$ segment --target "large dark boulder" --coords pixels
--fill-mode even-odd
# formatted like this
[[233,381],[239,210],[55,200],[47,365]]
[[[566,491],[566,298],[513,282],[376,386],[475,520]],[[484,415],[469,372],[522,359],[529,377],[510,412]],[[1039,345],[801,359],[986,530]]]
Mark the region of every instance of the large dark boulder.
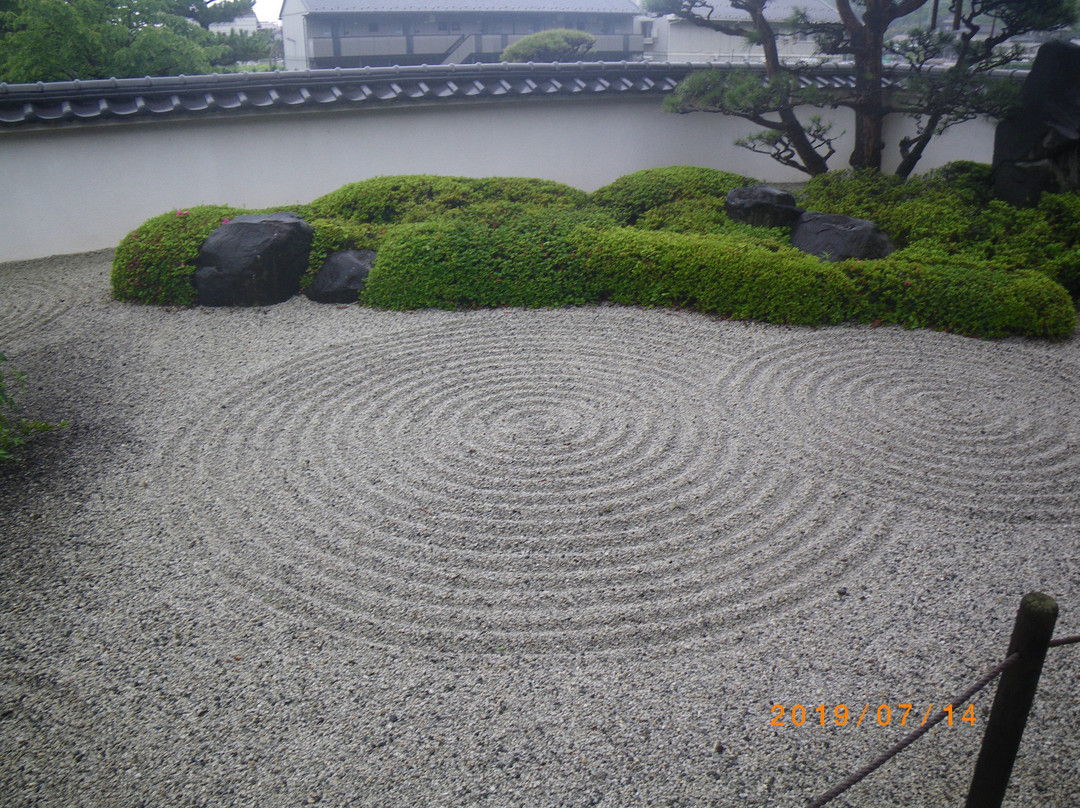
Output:
[[773,227],[786,227],[795,222],[803,212],[796,204],[795,196],[790,193],[767,185],[759,185],[732,189],[725,198],[725,209],[729,217],[734,220],[758,226]]
[[1080,46],[1054,40],[1041,46],[1022,90],[1020,111],[1001,121],[996,130],[993,161],[995,195],[1017,206],[1036,204],[1043,192],[1064,192],[1080,188],[1080,59]]
[[348,250],[330,254],[310,285],[305,290],[306,296],[311,300],[322,303],[356,303],[376,257],[376,252],[369,250]]
[[254,306],[281,303],[299,292],[299,280],[307,268],[314,230],[303,219],[292,213],[280,212],[268,215],[247,215],[236,217],[213,232],[202,244],[194,279],[198,304],[209,306]]
[[792,229],[791,244],[804,252],[815,255],[830,261],[839,261],[851,258],[862,259],[877,259],[885,257],[895,250],[892,241],[874,222],[842,215],[808,212],[800,217]]

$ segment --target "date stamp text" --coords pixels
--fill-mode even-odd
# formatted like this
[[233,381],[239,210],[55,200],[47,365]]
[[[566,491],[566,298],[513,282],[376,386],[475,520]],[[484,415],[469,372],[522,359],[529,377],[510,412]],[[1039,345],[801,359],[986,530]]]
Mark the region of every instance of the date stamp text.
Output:
[[[791,705],[774,704],[771,709],[772,716],[770,727],[834,726],[840,727],[849,726],[860,727],[864,724],[885,727],[895,723],[903,727],[924,725],[935,714],[934,705],[930,704],[924,711],[912,704],[894,704],[860,705],[851,708],[846,704],[807,706],[800,704]],[[975,726],[976,720],[974,705],[969,705],[962,713],[951,705],[941,706],[937,711],[946,713],[948,726],[954,726],[954,717],[958,725],[965,723]]]

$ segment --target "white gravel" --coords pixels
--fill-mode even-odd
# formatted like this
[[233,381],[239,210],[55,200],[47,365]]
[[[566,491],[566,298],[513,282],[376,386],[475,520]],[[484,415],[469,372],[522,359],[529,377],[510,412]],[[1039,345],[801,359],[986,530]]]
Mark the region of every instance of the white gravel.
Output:
[[[29,414],[71,424],[36,440],[20,465],[0,470],[0,799],[7,806],[299,805],[369,806],[802,806],[902,736],[898,704],[913,704],[908,729],[1003,657],[1019,598],[1038,589],[1059,600],[1058,636],[1080,633],[1080,342],[986,341],[888,328],[801,329],[729,322],[685,312],[600,307],[565,310],[392,313],[294,300],[272,308],[164,310],[109,301],[109,252],[0,265],[0,348],[30,379],[20,398]],[[1005,804],[1073,807],[1080,788],[1080,648],[1052,649]],[[976,724],[942,725],[832,805],[962,806],[994,688],[975,699]],[[784,728],[769,726],[775,704],[785,706]],[[889,727],[875,720],[880,704],[893,708]],[[834,725],[840,703],[853,713],[847,726]],[[806,724],[792,726],[793,705],[805,705]]]

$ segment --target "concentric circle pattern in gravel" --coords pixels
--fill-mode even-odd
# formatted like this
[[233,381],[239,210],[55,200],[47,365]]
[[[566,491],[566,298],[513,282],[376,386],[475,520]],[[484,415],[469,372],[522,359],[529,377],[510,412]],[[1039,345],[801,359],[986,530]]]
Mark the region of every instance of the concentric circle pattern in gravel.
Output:
[[[785,604],[820,593],[819,578],[841,574],[861,561],[880,540],[890,506],[855,500],[808,477],[787,457],[765,453],[734,421],[718,378],[730,360],[692,354],[647,338],[620,344],[601,324],[588,328],[558,322],[505,327],[466,317],[463,322],[296,357],[225,392],[216,422],[186,423],[164,464],[184,468],[186,458],[197,458],[195,477],[209,495],[195,507],[231,581],[320,626],[399,643],[484,652],[502,649],[591,650],[661,643],[745,626]],[[240,528],[223,534],[213,528],[220,522]]]
[[65,313],[81,295],[78,286],[71,283],[62,271],[46,275],[24,271],[35,262],[21,262],[0,266],[0,349],[17,341],[24,334],[45,329],[51,322]]
[[724,380],[731,398],[752,403],[771,429],[785,432],[843,479],[879,487],[906,504],[946,508],[1004,518],[1075,521],[1080,493],[1080,453],[1077,449],[1075,403],[1080,397],[1080,381],[1073,369],[1036,361],[1027,352],[1008,346],[929,335],[849,339],[826,333],[755,352],[741,359]]
[[[946,704],[1004,656],[1020,597],[1038,589],[1059,601],[1058,637],[1080,632],[1080,342],[987,341],[891,328],[799,329],[727,322],[689,312],[614,308],[395,313],[295,300],[269,308],[165,310],[110,301],[108,252],[0,265],[0,348],[28,380],[16,393],[26,415],[69,424],[34,440],[18,465],[0,468],[0,798],[5,806],[587,806],[801,807],[909,732],[895,717]],[[1050,650],[1004,805],[1073,808],[1080,788],[1076,650]],[[961,806],[993,698],[992,686],[974,699],[975,724],[941,725],[831,806]],[[833,722],[839,704],[866,721]]]

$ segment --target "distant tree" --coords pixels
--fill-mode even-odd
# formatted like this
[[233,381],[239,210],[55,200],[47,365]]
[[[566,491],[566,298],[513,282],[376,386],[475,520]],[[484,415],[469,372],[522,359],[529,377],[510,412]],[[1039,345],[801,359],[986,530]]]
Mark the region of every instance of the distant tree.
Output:
[[17,4],[16,0],[0,0],[0,38],[9,31],[14,16],[17,11]]
[[262,30],[254,32],[233,30],[226,34],[218,34],[219,41],[226,49],[224,56],[214,64],[229,65],[239,62],[250,62],[269,58],[274,50],[276,42],[271,31]]
[[174,12],[177,7],[169,0],[15,0],[18,9],[7,17],[8,29],[0,39],[0,82],[22,82],[152,76],[207,74],[217,67],[268,56],[272,44],[269,33],[238,35],[213,34]]
[[552,29],[525,37],[506,48],[500,57],[501,62],[559,62],[576,61],[594,45],[596,40],[592,35],[581,31],[569,29]]
[[255,0],[220,0],[216,2],[199,0],[171,0],[169,4],[169,11],[174,15],[195,21],[203,28],[209,30],[209,26],[214,23],[229,22],[240,17],[244,16],[253,10]]

